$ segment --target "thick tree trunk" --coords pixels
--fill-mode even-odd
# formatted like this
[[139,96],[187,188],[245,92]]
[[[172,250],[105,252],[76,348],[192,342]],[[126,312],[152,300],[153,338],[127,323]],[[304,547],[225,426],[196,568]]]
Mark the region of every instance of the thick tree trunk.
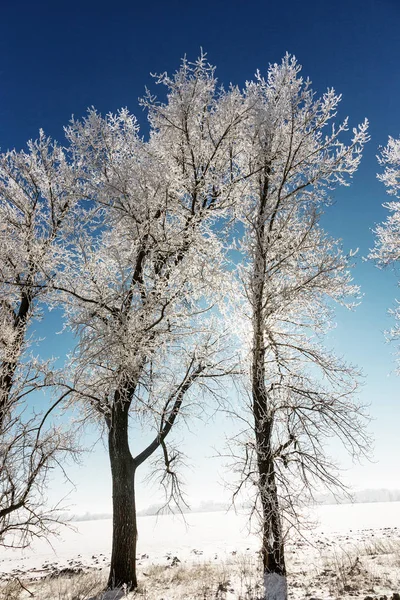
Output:
[[264,438],[257,442],[259,477],[259,484],[263,518],[262,529],[262,554],[264,578],[264,591],[266,600],[286,600],[287,596],[286,569],[284,553],[284,548],[277,489],[276,485],[273,459],[271,455],[271,449],[267,447],[264,442],[270,438],[267,431]]
[[255,415],[257,457],[259,476],[259,486],[263,517],[262,528],[262,547],[261,551],[263,564],[265,600],[287,600],[286,568],[284,553],[284,547],[277,489],[275,477],[274,464],[271,449],[271,443],[272,421],[266,418],[258,419],[258,410]]
[[258,480],[262,509],[263,520],[262,525],[262,554],[264,578],[264,594],[265,600],[287,600],[286,568],[285,564],[283,539],[275,474],[271,442],[273,427],[273,418],[270,413],[268,402],[268,395],[265,386],[264,357],[265,351],[261,335],[256,338],[260,341],[255,344],[253,352],[253,407],[255,427],[258,474]]
[[[109,589],[126,585],[129,591],[137,588],[136,564],[137,524],[135,501],[135,471],[144,462],[163,444],[177,417],[185,394],[190,387],[203,370],[201,363],[191,371],[189,367],[183,381],[167,399],[164,411],[161,430],[152,442],[139,454],[134,459],[130,453],[128,436],[130,399],[132,395],[132,387],[116,391],[111,416],[106,419],[109,430],[108,441],[112,476],[113,498],[113,530],[111,563],[108,584]],[[167,413],[171,401],[172,406]]]
[[264,571],[270,573],[276,573],[283,576],[286,575],[283,540],[277,493],[273,464],[271,461],[259,460],[260,492],[263,516],[262,541],[262,554]]
[[108,582],[108,587],[113,588],[125,585],[129,591],[137,589],[136,562],[137,526],[135,500],[135,474],[136,466],[129,449],[128,440],[128,424],[129,402],[119,402],[114,405],[108,439],[112,478],[113,500],[113,525],[112,548],[110,571]]

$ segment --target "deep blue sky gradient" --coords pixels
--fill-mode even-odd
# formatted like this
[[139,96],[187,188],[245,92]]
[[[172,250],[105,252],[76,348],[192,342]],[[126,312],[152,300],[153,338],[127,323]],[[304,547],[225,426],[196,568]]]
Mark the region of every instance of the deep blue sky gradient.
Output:
[[[399,0],[271,1],[204,0],[200,2],[158,1],[149,2],[121,1],[27,1],[2,2],[0,24],[0,148],[23,147],[27,139],[37,136],[39,128],[63,142],[62,126],[67,124],[72,114],[80,118],[92,104],[103,114],[126,106],[137,115],[146,134],[145,116],[136,102],[146,86],[156,89],[149,72],[175,71],[183,54],[194,60],[203,46],[211,63],[216,64],[219,80],[226,85],[232,82],[241,85],[259,69],[265,72],[269,63],[279,61],[286,51],[295,54],[318,95],[331,86],[343,95],[340,117],[349,115],[351,126],[369,117],[371,140],[352,186],[335,193],[335,203],[324,218],[324,225],[331,234],[341,238],[346,249],[360,247],[360,257],[365,256],[373,242],[371,228],[386,216],[381,204],[387,199],[383,186],[376,180],[378,146],[386,143],[388,135],[400,136],[400,4]],[[382,333],[391,323],[385,310],[393,304],[397,291],[394,276],[359,260],[354,274],[365,295],[363,304],[351,315],[340,309],[338,316],[338,328],[329,336],[338,351],[363,368],[367,378],[362,394],[363,400],[371,403],[371,412],[375,419],[371,427],[376,437],[376,464],[352,470],[349,477],[357,487],[400,486],[400,468],[393,448],[398,441],[400,379],[387,375],[395,367]],[[207,471],[199,469],[203,475],[189,476],[189,496],[204,498],[215,496],[208,460]],[[92,505],[93,484],[86,482],[87,489],[76,501]],[[101,511],[109,500],[108,481],[105,475],[103,492],[96,490],[96,497],[104,496],[104,503],[98,503]],[[214,454],[210,449],[202,454],[196,445],[193,461],[205,466],[204,456]],[[223,426],[216,423],[209,431],[217,436]],[[49,340],[51,348],[58,346]]]

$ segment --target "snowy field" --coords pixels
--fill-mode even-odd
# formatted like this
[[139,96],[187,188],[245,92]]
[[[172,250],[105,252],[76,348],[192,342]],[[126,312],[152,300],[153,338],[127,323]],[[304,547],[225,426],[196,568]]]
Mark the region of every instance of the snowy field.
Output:
[[[347,568],[351,576],[362,576],[362,562],[372,561],[374,572],[365,584],[365,593],[377,587],[381,592],[392,593],[400,590],[394,588],[400,584],[400,502],[345,505],[325,505],[313,509],[312,518],[319,523],[306,534],[308,542],[300,538],[294,539],[288,544],[287,552],[289,572],[296,575],[296,583],[302,577],[312,591],[311,581],[315,580],[315,586],[331,585],[332,581],[323,582],[323,573],[331,578]],[[173,563],[181,568],[193,569],[197,565],[224,565],[224,571],[229,570],[236,561],[245,561],[248,569],[256,568],[260,543],[257,535],[249,532],[246,515],[238,515],[233,512],[207,512],[185,514],[186,524],[181,517],[165,516],[143,516],[138,519],[139,540],[138,549],[139,578],[147,578],[150,570],[155,568],[166,569]],[[59,539],[52,539],[52,548],[44,541],[37,541],[29,551],[2,550],[0,556],[0,577],[4,580],[13,577],[33,581],[66,568],[86,571],[89,567],[105,574],[109,564],[111,533],[111,519],[73,523],[74,529],[62,529]],[[378,586],[379,572],[386,568],[386,584]],[[349,593],[352,584],[343,584]],[[304,598],[304,584],[301,588]],[[313,591],[318,595],[318,587]]]

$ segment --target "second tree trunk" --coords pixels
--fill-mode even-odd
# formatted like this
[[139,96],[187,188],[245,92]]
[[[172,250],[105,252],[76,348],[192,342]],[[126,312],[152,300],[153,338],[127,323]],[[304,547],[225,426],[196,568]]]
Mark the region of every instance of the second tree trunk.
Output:
[[135,473],[136,467],[130,452],[128,442],[128,405],[120,404],[114,407],[113,416],[108,438],[112,478],[113,502],[113,529],[111,562],[108,587],[113,588],[125,585],[129,591],[137,589],[136,562],[137,528],[135,501]]

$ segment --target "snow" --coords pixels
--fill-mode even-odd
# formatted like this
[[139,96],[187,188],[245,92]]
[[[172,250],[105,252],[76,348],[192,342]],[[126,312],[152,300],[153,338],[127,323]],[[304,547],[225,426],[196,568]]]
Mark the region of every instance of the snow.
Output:
[[264,579],[264,584],[266,592],[266,600],[286,600],[287,596],[287,579],[283,576],[276,573],[271,573],[269,574],[265,574]]
[[[248,516],[230,511],[226,512],[192,513],[185,515],[186,524],[181,517],[167,516],[143,516],[138,518],[139,539],[138,544],[138,562],[143,564],[164,563],[176,556],[182,561],[225,560],[237,553],[255,554],[261,544],[255,532],[249,533]],[[111,537],[112,523],[111,519],[95,521],[84,521],[73,524],[74,529],[62,528],[59,539],[51,539],[52,547],[44,540],[36,540],[31,550],[22,551],[3,549],[0,555],[0,573],[10,573],[17,568],[22,573],[33,570],[38,576],[48,571],[49,567],[56,564],[58,568],[70,566],[91,566],[107,568],[111,549]],[[316,507],[312,512],[314,519],[319,520],[319,524],[307,534],[311,542],[322,536],[332,539],[349,541],[377,536],[385,533],[385,529],[397,530],[400,536],[400,502],[345,505],[329,505]]]
[[396,527],[400,529],[400,502],[377,502],[375,503],[363,503],[332,505],[323,505],[316,508],[315,513],[320,522],[317,530],[329,532],[369,529],[378,529],[388,527]]

